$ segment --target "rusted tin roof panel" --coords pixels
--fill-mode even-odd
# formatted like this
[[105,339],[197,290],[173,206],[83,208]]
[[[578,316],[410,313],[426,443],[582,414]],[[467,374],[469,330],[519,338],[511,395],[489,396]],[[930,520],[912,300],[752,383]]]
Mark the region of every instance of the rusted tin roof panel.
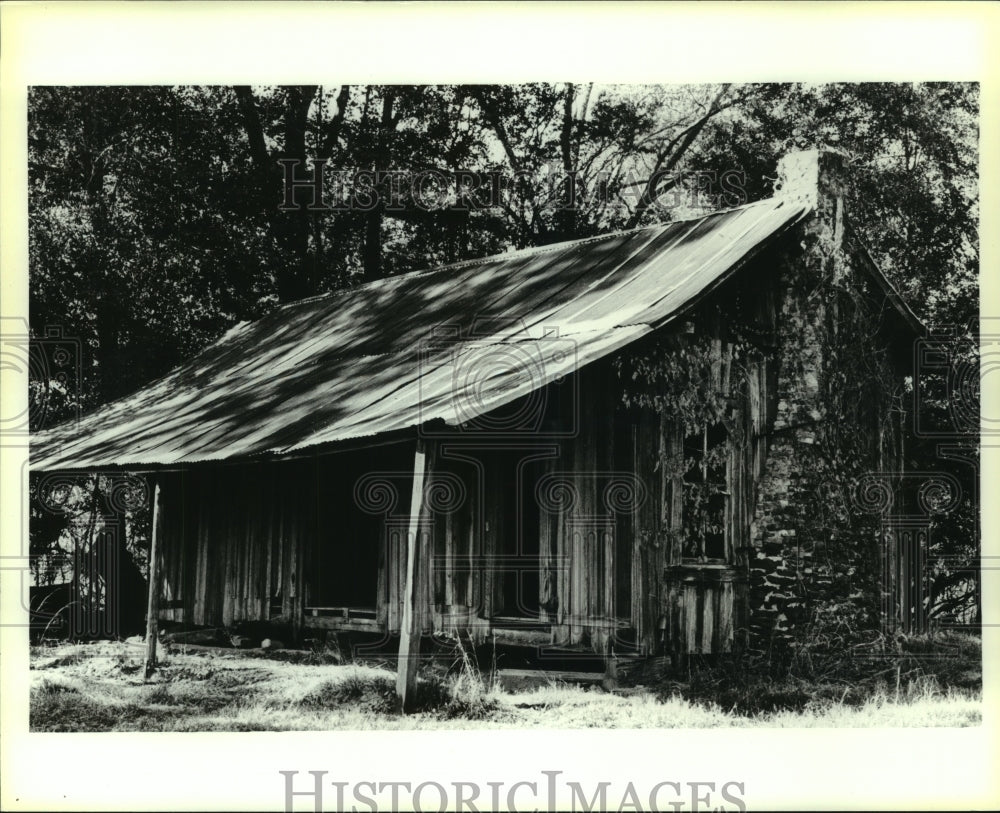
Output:
[[617,350],[671,318],[701,294],[713,288],[762,245],[808,213],[804,206],[770,200],[701,218],[523,251],[400,276],[283,306],[255,323],[238,325],[199,355],[132,395],[103,406],[78,422],[37,434],[31,441],[31,468],[37,470],[154,466],[288,453],[328,443],[383,434],[438,419],[453,423],[482,415]]

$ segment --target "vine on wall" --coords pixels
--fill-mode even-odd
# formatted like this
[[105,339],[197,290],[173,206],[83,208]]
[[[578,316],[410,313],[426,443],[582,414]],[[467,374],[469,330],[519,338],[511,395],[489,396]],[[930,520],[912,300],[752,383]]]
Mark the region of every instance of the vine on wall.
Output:
[[[810,253],[813,261],[795,267],[782,319],[783,386],[780,397],[792,403],[784,409],[783,449],[792,478],[784,495],[784,508],[778,499],[768,506],[770,526],[780,529],[780,563],[775,574],[764,574],[764,583],[754,585],[754,596],[778,614],[777,633],[792,643],[822,619],[826,626],[831,619],[854,630],[873,629],[880,621],[881,571],[880,529],[873,517],[854,502],[854,488],[861,477],[874,471],[898,469],[899,421],[896,409],[903,378],[889,357],[883,313],[875,306],[879,298],[867,289],[868,279],[857,272],[848,277],[842,264],[833,270],[823,259],[831,255],[828,247],[817,242]],[[761,544],[768,546],[768,535],[762,532]],[[789,636],[789,628],[799,628],[799,634]]]
[[[664,477],[683,492],[683,520],[681,527],[668,530],[678,540],[683,558],[703,561],[725,559],[726,510],[729,487],[727,471],[731,443],[742,443],[744,436],[740,398],[745,396],[744,383],[750,358],[760,352],[750,341],[733,334],[733,323],[719,306],[696,314],[695,323],[715,327],[710,333],[675,333],[656,337],[642,348],[616,358],[613,364],[622,383],[621,401],[626,408],[650,410],[674,427],[674,453],[660,458]],[[720,324],[728,324],[725,331],[719,329]]]
[[[687,332],[660,335],[614,360],[626,408],[650,410],[676,427],[674,447],[684,452],[659,461],[671,483],[683,485],[683,527],[675,529],[684,558],[712,559],[712,542],[723,528],[729,446],[744,443],[748,376],[766,358],[780,368],[781,425],[766,429],[773,452],[788,455],[787,465],[769,468],[765,509],[755,542],[772,560],[752,589],[752,606],[769,606],[786,630],[821,615],[850,619],[852,625],[869,627],[878,622],[881,584],[879,530],[871,515],[854,504],[851,493],[859,478],[883,466],[890,470],[898,465],[892,450],[898,450],[900,377],[886,351],[885,315],[872,305],[879,300],[864,288],[867,281],[846,277],[815,258],[828,256],[827,245],[795,246],[796,259],[778,258],[781,266],[792,271],[779,287],[780,317],[766,325],[756,318],[762,300],[758,293],[737,290],[690,315]],[[713,430],[719,442],[706,442]],[[699,451],[696,441],[706,437]]]

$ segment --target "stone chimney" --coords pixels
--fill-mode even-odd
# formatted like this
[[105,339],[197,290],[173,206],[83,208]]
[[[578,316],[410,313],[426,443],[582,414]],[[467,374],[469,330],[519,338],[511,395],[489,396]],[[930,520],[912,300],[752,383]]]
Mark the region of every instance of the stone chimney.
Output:
[[806,232],[814,237],[823,256],[822,264],[836,280],[843,274],[844,206],[848,160],[846,154],[826,148],[791,152],[778,161],[778,179],[773,197],[804,204],[810,208],[813,214],[805,226]]
[[829,394],[830,331],[839,329],[838,293],[825,283],[843,281],[851,265],[844,247],[844,205],[847,162],[842,154],[821,148],[787,154],[779,162],[774,198],[809,207],[809,213],[796,228],[794,245],[789,246],[784,263],[776,411],[769,438],[765,472],[760,482],[751,533],[749,601],[754,632],[765,640],[772,635],[779,640],[792,640],[791,627],[809,621],[808,601],[834,595],[828,561],[844,553],[836,533],[847,535],[838,525],[825,536],[816,530],[802,510],[830,475],[826,452],[818,445],[827,417]]

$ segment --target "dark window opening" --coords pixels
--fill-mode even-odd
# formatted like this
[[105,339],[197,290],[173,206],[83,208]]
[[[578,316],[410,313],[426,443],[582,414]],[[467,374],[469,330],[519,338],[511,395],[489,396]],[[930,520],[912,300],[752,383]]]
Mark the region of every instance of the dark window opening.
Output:
[[330,510],[338,515],[335,523],[317,531],[313,564],[307,576],[309,583],[308,603],[310,608],[328,609],[341,608],[375,610],[377,603],[377,589],[380,546],[384,546],[384,524],[379,517],[365,516],[352,516],[352,507],[334,498],[329,504]]
[[[375,612],[378,604],[379,566],[388,553],[389,536],[401,520],[394,515],[409,505],[409,470],[412,466],[412,448],[402,443],[317,458],[311,481],[301,485],[309,490],[308,499],[313,504],[309,513],[315,518],[308,529],[307,548],[309,553],[304,574],[306,583],[306,609],[333,611],[347,609]],[[365,510],[357,495],[357,483],[367,472],[386,472],[386,486],[399,492],[393,515]]]

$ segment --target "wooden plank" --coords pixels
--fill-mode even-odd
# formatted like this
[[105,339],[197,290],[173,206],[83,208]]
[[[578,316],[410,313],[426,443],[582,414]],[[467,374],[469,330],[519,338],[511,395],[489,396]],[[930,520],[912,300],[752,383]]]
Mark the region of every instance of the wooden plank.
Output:
[[453,605],[457,603],[455,585],[456,531],[455,511],[448,511],[439,523],[443,526],[444,540],[443,596],[442,603],[448,605]]
[[194,475],[192,485],[194,486],[192,500],[195,510],[195,515],[192,522],[192,536],[195,549],[195,589],[193,597],[192,618],[192,623],[204,626],[205,606],[205,598],[207,591],[207,546],[204,538],[207,531],[205,524],[205,508],[208,498],[201,489],[197,488],[200,483],[200,477]]
[[660,643],[660,621],[666,610],[660,605],[664,598],[664,587],[662,577],[664,549],[661,519],[663,494],[657,483],[656,463],[659,455],[659,417],[650,409],[643,409],[640,418],[637,451],[640,475],[647,487],[647,502],[641,510],[641,530],[646,538],[638,540],[644,554],[641,563],[642,627],[649,654],[659,651]]
[[728,442],[728,451],[726,463],[727,470],[726,479],[729,495],[726,499],[724,516],[725,528],[724,542],[725,541],[724,557],[727,562],[736,562],[738,556],[742,556],[743,537],[742,531],[743,481],[746,462],[745,448],[746,444],[744,438],[738,441],[730,435]]
[[[482,470],[483,486],[480,506],[482,546],[483,561],[490,563],[503,552],[499,550],[496,508],[498,484],[494,482],[496,464],[492,455],[484,452]],[[496,585],[495,568],[488,565],[481,572],[481,599],[484,618],[489,619],[498,611],[498,604],[495,600]]]
[[[599,460],[599,435],[603,420],[599,399],[585,397],[589,421],[587,430],[584,434],[586,445],[586,468],[581,472],[583,476],[581,485],[585,498],[584,516],[591,517],[591,526],[588,532],[588,564],[584,576],[585,617],[588,622],[598,621],[603,615],[604,555],[605,542],[603,524],[598,518],[604,516],[603,502],[599,496],[601,487],[595,474],[602,469]],[[593,386],[595,373],[592,369],[590,378]]]
[[424,495],[427,470],[427,456],[424,439],[418,437],[415,451],[408,537],[406,574],[396,686],[397,699],[400,710],[405,713],[411,710],[415,696],[420,649],[422,612],[419,603],[424,571],[427,563],[421,561],[421,536],[424,532],[426,506]]
[[[228,518],[227,548],[229,552],[226,584],[223,589],[232,596],[229,605],[229,625],[239,620],[239,611],[242,600],[242,576],[241,563],[245,546],[245,533],[247,522],[246,512],[227,512]],[[236,505],[238,485],[242,480],[243,467],[240,467],[236,476],[225,478],[225,490],[227,505],[231,499]]]
[[530,687],[550,685],[555,682],[595,685],[603,683],[606,673],[593,672],[517,669],[500,669],[497,673],[497,677],[502,686],[510,690],[522,690]]
[[273,581],[273,540],[272,525],[274,505],[273,489],[267,479],[269,472],[262,470],[261,475],[261,490],[259,497],[262,506],[261,521],[262,525],[260,542],[263,559],[262,566],[263,570],[262,619],[267,620],[271,618],[271,605],[274,592]]
[[719,584],[719,607],[717,637],[717,652],[730,652],[733,647],[733,615],[735,594],[734,585],[730,582]]
[[[628,512],[620,512],[612,520],[614,531],[614,543],[612,561],[614,584],[612,600],[612,611],[615,619],[628,622],[630,626],[635,627],[633,607],[633,586],[635,570],[635,551],[634,546],[637,506],[633,504]],[[636,464],[634,454],[634,435],[632,422],[625,419],[612,399],[609,407],[614,417],[613,424],[614,432],[613,469],[630,477],[636,477]],[[615,388],[609,387],[609,392],[615,392]]]
[[371,631],[380,631],[384,629],[383,623],[376,619],[371,619],[337,616],[318,616],[306,615],[303,619],[304,628],[317,629]]
[[258,527],[255,534],[255,547],[254,591],[257,599],[255,618],[265,622],[269,616],[270,589],[268,581],[267,562],[268,558],[267,545],[266,515],[268,499],[264,495],[260,477],[264,473],[260,472],[255,484],[256,500],[258,505],[257,516]]
[[293,611],[291,600],[289,574],[291,566],[289,558],[291,547],[289,543],[289,515],[288,508],[289,490],[285,483],[279,491],[281,500],[278,515],[277,537],[279,546],[282,607],[281,614],[286,617],[291,618]]
[[675,664],[686,654],[686,645],[683,632],[683,591],[681,585],[675,580],[671,579],[666,582],[665,592],[661,594],[662,612],[665,618],[665,628],[664,632],[666,648]]
[[420,629],[422,633],[432,632],[434,628],[433,609],[434,586],[433,581],[434,577],[433,556],[435,525],[435,516],[428,504],[425,522],[422,518],[422,530],[419,538],[421,547],[418,553],[420,557],[421,590],[422,594],[419,598],[420,618]]
[[[481,496],[485,485],[481,482],[482,468],[477,465],[469,491],[470,498],[469,503],[468,547],[470,562],[477,561],[485,561],[485,550],[482,529],[482,511]],[[467,586],[467,604],[474,609],[480,618],[484,620],[481,629],[488,630],[483,601],[483,588],[482,567],[477,566],[470,571]]]
[[211,500],[206,509],[206,525],[209,531],[207,541],[210,580],[208,594],[206,598],[206,624],[223,624],[225,608],[225,576],[228,559],[227,544],[228,537],[226,524],[227,512],[217,510],[224,502],[225,496],[221,492],[219,479],[213,479],[210,488]]
[[[556,619],[554,609],[558,589],[555,582],[553,570],[554,543],[553,530],[556,521],[554,512],[547,511],[544,506],[540,506],[538,514],[539,518],[539,602],[540,608],[539,621],[550,622]],[[542,467],[542,478],[556,470],[554,465],[556,458],[543,460]]]
[[478,610],[472,562],[477,557],[474,510],[477,481],[468,479],[468,466],[463,466],[462,470],[467,496],[465,503],[458,510],[457,517],[458,521],[457,530],[458,549],[462,565],[456,575],[456,603],[465,606],[468,611]]
[[[227,512],[228,518],[227,527],[228,573],[224,590],[232,594],[229,606],[229,625],[233,624],[240,619],[240,607],[243,600],[241,563],[246,542],[245,536],[247,521],[245,512]],[[238,486],[243,476],[237,475],[236,479],[226,478],[224,492],[226,496],[226,504],[237,504],[237,500],[246,500],[245,494],[240,496]]]
[[723,374],[722,342],[718,336],[718,316],[716,313],[713,323],[712,331],[713,335],[710,341],[710,353],[711,381],[717,392],[722,392]]
[[593,475],[597,470],[595,441],[594,434],[597,426],[594,400],[592,396],[593,376],[588,370],[581,382],[580,392],[583,396],[581,407],[582,427],[577,439],[577,452],[575,456],[574,479],[579,501],[576,510],[576,519],[579,529],[579,543],[572,552],[574,572],[576,576],[573,595],[574,619],[571,644],[583,643],[585,630],[589,631],[585,623],[599,610],[595,604],[598,597],[594,595],[601,580],[596,572],[597,553],[600,540],[596,523],[597,509],[595,497],[596,481]]
[[[257,593],[253,589],[256,572],[255,563],[256,537],[260,522],[259,517],[260,501],[254,500],[244,515],[244,526],[241,530],[240,541],[242,550],[241,563],[241,595],[240,608],[241,618],[247,620],[257,620]],[[245,471],[241,490],[243,499],[252,498],[252,490],[257,470],[253,467]]]
[[616,568],[615,548],[616,542],[616,535],[615,520],[611,518],[608,529],[604,531],[605,540],[604,553],[604,616],[609,622],[613,622],[617,617],[615,603],[616,589],[615,591]]
[[492,630],[496,643],[500,644],[530,646],[545,646],[553,643],[551,627],[542,624],[540,629],[510,629],[499,627],[494,623]]
[[[387,602],[387,629],[394,634],[400,630],[400,618],[402,605],[401,570],[405,573],[405,562],[408,555],[408,546],[403,536],[403,532],[398,524],[387,524],[388,545],[387,580],[388,587]],[[401,569],[400,563],[404,565]]]
[[[557,560],[561,564],[556,573],[556,583],[557,601],[555,619],[559,625],[554,632],[554,641],[561,644],[568,643],[570,635],[569,616],[572,612],[570,587],[572,567],[569,517],[565,506],[558,506],[555,513],[555,537],[554,541]],[[573,464],[574,442],[564,441],[560,443],[561,459],[556,466],[568,471]]]
[[[629,579],[627,588],[630,596],[630,616],[632,624],[636,631],[637,641],[641,648],[643,644],[645,632],[644,625],[644,608],[645,600],[642,575],[642,548],[643,515],[641,505],[633,511],[630,517],[631,550]],[[640,423],[635,423],[630,427],[631,470],[639,481],[643,481],[643,474],[639,449],[639,439]]]
[[683,650],[688,653],[698,653],[697,627],[698,621],[698,588],[691,584],[683,586],[683,608],[682,615],[684,626],[684,645]]
[[195,623],[207,626],[221,621],[212,617],[214,606],[212,600],[217,593],[215,589],[214,576],[218,551],[210,551],[214,530],[211,523],[212,515],[211,507],[214,503],[214,496],[211,491],[211,484],[202,472],[200,480],[199,554],[202,560],[201,564],[203,585],[200,592],[201,604],[201,616]]
[[151,541],[149,567],[149,576],[146,639],[146,650],[144,670],[144,675],[147,680],[156,668],[156,651],[158,628],[158,613],[160,566],[160,554],[159,549],[162,532],[161,525],[161,490],[159,478],[154,483],[153,507],[151,529]]
[[667,415],[660,413],[660,452],[659,467],[661,479],[661,528],[669,531],[669,548],[664,552],[665,564],[670,566],[678,564],[682,561],[683,556],[680,533],[683,521],[683,496],[682,477],[671,474],[683,461],[684,428],[679,422],[671,421]]
[[727,341],[722,348],[722,373],[720,390],[722,394],[727,396],[730,394],[731,380],[732,356],[733,344]]
[[[619,584],[619,563],[625,565],[628,561],[627,553],[618,549],[626,532],[625,517],[623,513],[617,513],[605,502],[603,495],[599,501],[599,511],[608,516],[608,529],[605,536],[603,613],[609,632],[617,628],[617,620],[620,616],[618,609],[618,595],[623,592]],[[611,369],[603,369],[602,375],[605,385],[601,388],[604,396],[601,405],[604,433],[599,449],[598,469],[617,473],[629,470],[628,461],[618,437],[619,430],[616,409],[617,388]],[[602,482],[599,486],[602,495],[607,484]]]
[[189,610],[191,587],[191,579],[190,552],[185,492],[186,477],[184,472],[178,472],[168,476],[178,497],[176,509],[171,514],[173,532],[164,534],[164,541],[168,539],[173,540],[168,544],[177,550],[174,597],[179,602],[176,608],[171,614],[171,619],[177,621],[186,621]]
[[307,490],[299,487],[296,491],[296,498],[292,504],[290,551],[290,571],[289,576],[292,625],[292,638],[297,643],[301,638],[301,633],[304,608],[302,597],[303,574],[302,559],[304,540],[304,528]]
[[231,626],[232,622],[231,608],[233,599],[231,587],[232,582],[231,569],[233,562],[233,527],[236,521],[232,511],[219,511],[217,508],[228,503],[229,497],[224,488],[226,479],[221,477],[215,481],[214,489],[215,497],[212,508],[212,520],[216,531],[212,545],[218,549],[218,566],[216,570],[216,582],[212,592],[213,596],[219,603],[219,612],[212,621],[223,626]]
[[388,587],[388,570],[390,558],[390,531],[384,518],[380,528],[380,535],[376,543],[378,547],[376,590],[376,617],[383,628],[388,629],[389,618]]
[[[163,547],[162,537],[160,541],[161,551],[161,595],[158,603],[159,617],[165,620],[174,620],[173,607],[176,603],[176,587],[178,583],[177,572],[177,545],[172,545],[168,548]],[[175,527],[176,517],[172,515],[162,523],[163,531],[165,537],[178,538]],[[162,479],[167,480],[171,475],[161,475]]]
[[[240,564],[242,543],[241,532],[245,517],[244,512],[226,511],[226,568],[223,586],[223,594],[227,601],[223,613],[224,623],[230,627],[237,619],[237,610],[240,599]],[[224,504],[236,504],[234,484],[234,479],[232,475],[219,480],[223,484]],[[236,478],[240,477],[237,471]]]
[[701,614],[701,627],[700,646],[703,653],[713,653],[717,651],[713,645],[713,635],[715,628],[715,616],[722,592],[721,585],[717,587],[706,585],[701,588],[703,595]]

